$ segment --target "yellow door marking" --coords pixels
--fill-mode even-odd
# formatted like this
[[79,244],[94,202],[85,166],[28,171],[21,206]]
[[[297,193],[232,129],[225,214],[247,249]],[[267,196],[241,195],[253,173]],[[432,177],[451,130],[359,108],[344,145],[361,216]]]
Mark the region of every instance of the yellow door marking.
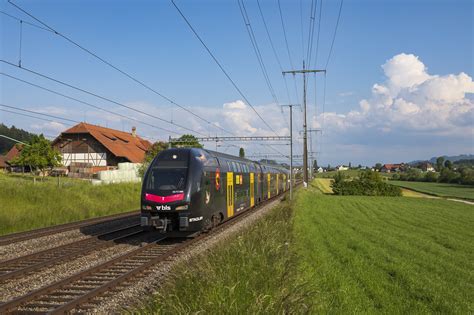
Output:
[[267,174],[268,190],[268,199],[272,198],[271,197],[271,174]]
[[279,174],[276,174],[276,184],[277,196],[279,193]]
[[252,208],[255,204],[254,195],[254,173],[250,173],[250,205]]
[[234,214],[234,197],[233,172],[227,172],[227,216],[231,218]]

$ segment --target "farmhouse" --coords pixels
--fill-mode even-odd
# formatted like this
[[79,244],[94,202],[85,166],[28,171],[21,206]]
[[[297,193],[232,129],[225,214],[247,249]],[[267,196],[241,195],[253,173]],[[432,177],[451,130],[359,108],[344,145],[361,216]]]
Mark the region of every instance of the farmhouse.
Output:
[[7,166],[6,160],[5,157],[6,156],[0,155],[0,171],[2,171],[6,170]]
[[151,143],[143,139],[136,135],[136,129],[134,126],[131,133],[121,131],[90,124],[82,122],[61,133],[52,143],[53,147],[57,149],[62,155],[62,162],[64,166],[70,166],[72,162],[76,165],[86,164],[94,167],[96,171],[112,166],[116,166],[122,162],[142,163],[146,153],[151,147]]
[[403,163],[399,163],[401,164],[384,164],[381,169],[380,171],[386,173],[403,171],[405,168],[405,164]]
[[336,170],[341,171],[348,170],[349,168],[349,167],[342,165],[340,165],[336,167]]
[[418,168],[425,172],[434,172],[435,170],[431,163],[427,162],[423,162],[419,164],[418,163],[417,168]]

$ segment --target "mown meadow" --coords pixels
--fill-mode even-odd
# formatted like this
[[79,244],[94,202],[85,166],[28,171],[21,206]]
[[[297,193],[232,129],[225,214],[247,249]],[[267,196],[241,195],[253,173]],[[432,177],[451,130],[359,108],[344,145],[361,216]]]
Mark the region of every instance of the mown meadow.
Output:
[[391,184],[410,189],[420,192],[442,197],[460,198],[470,200],[474,200],[474,186],[466,185],[444,183],[428,182],[422,182],[400,181],[389,181],[390,185]]
[[[338,196],[324,194],[314,185],[305,191],[299,190],[291,207],[279,207],[264,219],[206,253],[180,265],[172,271],[173,275],[144,306],[130,312],[166,314],[187,314],[192,313],[215,314],[245,314],[312,313],[425,314],[429,313],[468,314],[474,311],[473,301],[474,239],[474,206],[440,199],[394,197]],[[328,190],[324,181],[320,188]]]
[[472,289],[474,282],[472,272],[474,265],[473,241],[474,211],[473,206],[443,200],[395,197],[326,196],[307,192],[301,192],[295,205],[298,210],[295,214],[294,233],[296,251],[300,261],[299,272],[301,277],[311,280],[313,290],[318,293],[313,296],[314,312],[359,313],[447,313],[456,314],[473,312],[474,295]]
[[96,217],[139,209],[140,183],[118,184],[95,186],[86,181],[61,178],[59,187],[55,178],[46,178],[42,181],[37,179],[35,184],[31,177],[5,175],[0,173],[0,235],[17,232]]

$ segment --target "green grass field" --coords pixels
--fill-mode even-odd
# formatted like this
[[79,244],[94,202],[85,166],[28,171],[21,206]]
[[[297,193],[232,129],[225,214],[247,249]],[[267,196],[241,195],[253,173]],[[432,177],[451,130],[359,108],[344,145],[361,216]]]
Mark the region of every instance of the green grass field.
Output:
[[285,206],[276,208],[272,214],[241,232],[234,239],[228,239],[206,254],[182,263],[172,271],[173,275],[144,306],[130,312],[153,314],[249,314],[313,313],[416,314],[440,313],[445,314],[473,314],[473,306],[474,234],[474,208],[470,205],[439,199],[390,197],[342,196],[325,195],[314,186],[307,191],[299,190],[291,211]]
[[421,182],[397,181],[389,181],[390,185],[391,184],[410,189],[423,193],[431,194],[436,196],[445,197],[460,198],[470,200],[474,200],[474,186],[441,183]]
[[314,296],[311,304],[315,306],[314,313],[379,313],[398,314],[402,313],[417,314],[423,313],[466,314],[473,312],[474,258],[473,246],[474,238],[474,210],[471,206],[438,199],[434,200],[418,198],[384,197],[327,196],[310,192],[301,192],[296,203],[294,234],[297,255],[300,261],[299,276],[304,279],[311,279]]
[[0,235],[65,223],[95,217],[139,209],[140,183],[93,186],[88,182],[63,178],[59,188],[55,178],[46,178],[44,182],[38,181],[34,184],[31,177],[11,176],[0,173]]

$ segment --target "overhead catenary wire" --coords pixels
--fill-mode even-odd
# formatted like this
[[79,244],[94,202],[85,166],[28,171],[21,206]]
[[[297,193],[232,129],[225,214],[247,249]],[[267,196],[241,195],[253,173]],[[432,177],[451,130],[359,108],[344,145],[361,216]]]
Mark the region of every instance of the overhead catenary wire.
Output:
[[255,108],[248,99],[228,73],[206,44],[187,18],[177,5],[174,0],[171,0],[171,2],[197,39],[198,39],[208,53],[216,64],[217,64],[219,68],[224,74],[244,100],[251,108],[255,112],[259,118],[265,125],[268,128],[275,134],[277,135],[276,131],[270,126],[267,122]]
[[0,10],[0,14],[2,14],[13,19],[26,24],[42,30],[49,32],[54,33],[54,32],[46,28],[40,26],[36,24],[29,22],[17,17],[10,14],[4,11]]
[[12,66],[40,77],[44,78],[62,85],[76,90],[103,100],[117,105],[121,107],[126,108],[133,111],[153,118],[158,120],[183,129],[194,133],[199,134],[204,136],[205,134],[189,128],[172,122],[160,117],[143,111],[121,103],[95,93],[73,85],[46,75],[25,67],[20,67],[8,61],[4,60],[0,60],[2,62],[8,65]]
[[152,124],[147,123],[141,120],[128,116],[112,111],[84,101],[70,96],[39,85],[19,78],[2,72],[0,72],[0,76],[1,75],[23,83],[37,88],[51,93],[74,101],[91,107],[122,118],[139,123],[140,124],[144,125],[173,134],[180,134],[175,131],[157,126]]
[[224,128],[223,128],[217,124],[206,119],[187,108],[179,104],[173,100],[169,97],[158,91],[129,73],[101,57],[94,52],[80,44],[75,41],[69,37],[59,32],[41,20],[19,6],[10,0],[8,0],[8,4],[9,3],[45,27],[50,31],[55,34],[61,37],[72,44],[95,58],[138,84],[172,104],[187,112],[197,118],[209,124],[214,125],[217,129],[230,134],[234,134]]
[[58,121],[45,118],[39,117],[38,117],[31,115],[23,113],[16,112],[5,109],[0,108],[0,111],[10,113],[27,117],[34,118],[36,119],[45,121],[50,122],[61,123],[65,125],[72,126],[71,124],[66,123],[62,122],[58,122]]
[[40,115],[51,118],[58,119],[75,123],[81,123],[78,121],[74,120],[57,116],[34,111],[21,108],[9,105],[6,105],[2,103],[0,103],[0,106],[12,109],[23,111],[29,113]]

